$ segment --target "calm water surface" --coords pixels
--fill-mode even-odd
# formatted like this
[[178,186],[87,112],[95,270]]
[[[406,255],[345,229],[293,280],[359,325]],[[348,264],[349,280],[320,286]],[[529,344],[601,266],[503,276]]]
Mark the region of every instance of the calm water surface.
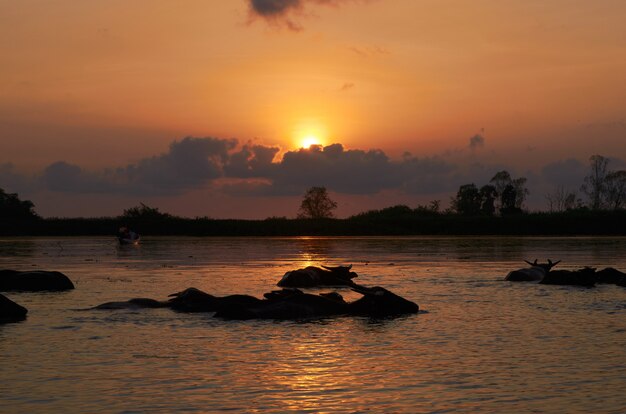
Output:
[[[6,293],[10,298],[30,309],[26,321],[0,326],[0,413],[78,412],[372,412],[582,412],[626,413],[626,288],[605,285],[592,289],[503,282],[507,270],[521,267],[523,259],[563,259],[560,269],[587,265],[626,268],[626,238],[149,238],[140,246],[117,247],[112,238],[0,239],[0,268],[60,270],[75,282],[76,290],[62,293]],[[423,311],[419,315],[383,320],[347,317],[297,322],[248,321],[238,322],[217,320],[210,314],[181,314],[165,309],[111,311],[81,310],[108,301],[144,297],[163,299],[169,294],[193,286],[214,294],[246,293],[258,296],[270,290],[288,269],[321,264],[353,264],[363,285],[380,285],[418,303]],[[341,291],[349,300],[359,297],[355,292]]]

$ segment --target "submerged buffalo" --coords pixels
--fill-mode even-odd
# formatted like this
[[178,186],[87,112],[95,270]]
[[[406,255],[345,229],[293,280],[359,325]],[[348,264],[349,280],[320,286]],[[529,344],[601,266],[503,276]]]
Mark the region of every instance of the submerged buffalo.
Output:
[[557,270],[548,272],[543,279],[539,282],[540,284],[559,285],[565,285],[589,287],[595,286],[596,282],[595,268],[586,267],[578,270]]
[[233,295],[217,297],[192,287],[174,294],[171,299],[162,302],[144,298],[132,299],[126,302],[108,302],[91,309],[126,309],[166,307],[181,312],[215,312],[216,317],[233,320],[260,319],[295,320],[345,315],[379,317],[416,313],[420,310],[418,305],[397,295],[382,287],[366,287],[355,285],[351,288],[364,296],[352,302],[347,302],[336,292],[324,293],[317,295],[305,293],[297,289],[284,289],[264,294],[264,300],[247,295]]
[[597,272],[595,268],[587,267],[575,270],[551,270],[561,261],[553,262],[548,259],[548,263],[540,264],[536,259],[533,263],[526,261],[532,267],[517,270],[510,272],[505,278],[505,280],[512,281],[533,281],[541,284],[554,285],[566,285],[592,287],[596,284],[613,284],[626,287],[626,274],[614,268],[606,268]]
[[9,299],[3,295],[0,294],[0,323],[14,322],[19,321],[25,319],[28,311],[27,309]]
[[304,288],[308,287],[327,286],[353,286],[354,282],[351,280],[359,275],[351,271],[352,265],[349,266],[340,266],[334,267],[322,266],[321,268],[313,266],[309,266],[305,268],[286,272],[282,279],[276,284],[280,287],[300,287]]
[[386,317],[417,313],[420,307],[415,303],[399,296],[382,287],[366,287],[354,284],[352,290],[364,296],[352,302],[346,302],[341,295],[335,292],[317,295],[305,293],[297,289],[285,289],[264,294],[265,299],[250,306],[226,306],[218,310],[215,316],[227,319],[276,319],[293,320],[334,316],[353,316]]
[[89,309],[102,310],[138,309],[147,308],[169,308],[178,311],[187,313],[210,312],[214,312],[227,305],[250,306],[262,300],[248,295],[231,295],[223,297],[217,297],[202,291],[196,288],[191,287],[179,292],[169,295],[170,300],[160,301],[149,298],[134,298],[127,301],[119,301],[107,302]]
[[612,267],[608,267],[595,273],[596,277],[596,282],[600,284],[614,284],[619,286],[626,287],[626,273],[620,271]]
[[237,306],[244,307],[257,305],[261,300],[252,296],[237,294],[220,297],[214,296],[195,288],[189,288],[180,292],[169,295],[172,298],[167,302],[167,306],[175,310],[182,312],[215,312],[225,306]]
[[529,281],[538,282],[542,280],[551,270],[556,265],[561,262],[560,260],[553,263],[549,258],[547,263],[538,263],[538,259],[534,259],[536,260],[532,263],[526,260],[524,261],[532,267],[528,268],[524,268],[516,270],[509,272],[505,278],[506,281],[523,282]]
[[149,298],[134,298],[127,301],[121,301],[107,302],[97,306],[89,309],[112,310],[131,309],[154,308],[158,308],[169,307],[168,303]]
[[27,271],[5,270],[0,270],[0,291],[62,291],[74,289],[74,285],[68,277],[62,273],[57,271],[47,271],[39,270]]

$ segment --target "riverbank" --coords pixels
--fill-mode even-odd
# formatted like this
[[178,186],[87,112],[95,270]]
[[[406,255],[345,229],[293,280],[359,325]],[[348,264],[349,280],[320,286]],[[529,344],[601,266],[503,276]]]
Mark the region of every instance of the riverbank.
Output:
[[81,236],[114,235],[121,225],[129,226],[142,235],[225,236],[338,236],[413,235],[536,235],[549,236],[604,235],[617,236],[626,235],[626,210],[616,211],[574,211],[559,213],[529,213],[499,217],[487,216],[466,216],[442,213],[397,215],[389,214],[364,214],[344,219],[301,219],[271,218],[260,220],[193,218],[168,217],[164,218],[139,218],[129,219],[109,217],[101,218],[51,218],[27,221],[11,220],[0,220],[0,236]]

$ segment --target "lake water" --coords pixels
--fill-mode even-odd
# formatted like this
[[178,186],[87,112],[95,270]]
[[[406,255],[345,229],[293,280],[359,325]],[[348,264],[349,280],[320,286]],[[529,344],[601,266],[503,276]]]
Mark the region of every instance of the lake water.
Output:
[[[591,289],[504,282],[507,271],[524,266],[522,259],[563,259],[558,268],[614,266],[626,271],[626,238],[415,238],[149,238],[142,245],[118,247],[112,238],[36,238],[0,240],[0,268],[60,270],[69,276],[77,286],[74,291],[59,293],[5,293],[8,297],[30,309],[27,320],[0,326],[0,413],[89,412],[355,412],[475,412],[626,413],[626,288],[604,285]],[[353,263],[359,284],[379,285],[418,303],[422,310],[418,315],[382,320],[353,317],[294,322],[254,321],[223,321],[206,314],[183,314],[164,309],[110,311],[78,310],[109,301],[143,297],[165,299],[168,294],[193,286],[217,295],[244,293],[259,296],[272,289],[286,271],[309,265]],[[359,294],[343,290],[344,297],[355,299]]]

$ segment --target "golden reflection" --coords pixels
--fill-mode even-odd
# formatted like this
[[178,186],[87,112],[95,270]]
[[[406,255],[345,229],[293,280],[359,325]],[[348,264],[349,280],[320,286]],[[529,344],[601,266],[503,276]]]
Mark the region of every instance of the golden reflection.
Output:
[[298,255],[296,258],[296,262],[299,268],[303,268],[309,266],[315,266],[336,264],[337,258],[334,252],[334,241],[330,238],[306,237],[301,237],[294,240],[298,248]]
[[[270,365],[265,378],[270,388],[284,390],[283,397],[277,403],[282,405],[281,410],[307,411],[318,412],[326,410],[340,409],[346,401],[342,399],[351,393],[346,389],[346,385],[358,383],[351,372],[346,366],[351,358],[349,344],[340,342],[342,337],[345,341],[346,335],[334,335],[330,332],[313,336],[310,335],[309,329],[298,329],[298,333],[294,336],[290,342],[278,345],[281,349],[276,356],[274,363]],[[328,329],[338,329],[336,325]],[[317,331],[321,325],[315,325]]]

